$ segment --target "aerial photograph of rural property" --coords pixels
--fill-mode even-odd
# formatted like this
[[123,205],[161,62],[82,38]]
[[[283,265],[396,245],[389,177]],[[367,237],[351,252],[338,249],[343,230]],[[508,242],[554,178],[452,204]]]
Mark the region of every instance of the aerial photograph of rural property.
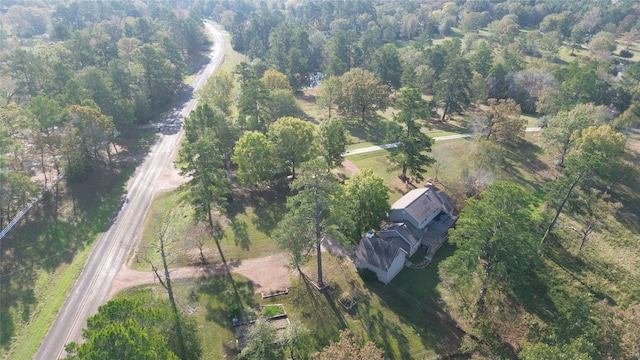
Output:
[[0,360],[301,360],[472,360],[640,360],[640,0],[0,0]]

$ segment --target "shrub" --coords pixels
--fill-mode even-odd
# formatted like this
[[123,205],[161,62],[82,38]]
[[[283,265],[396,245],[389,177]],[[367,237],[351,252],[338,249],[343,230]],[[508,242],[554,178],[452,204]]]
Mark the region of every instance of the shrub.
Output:
[[230,317],[233,318],[239,318],[241,313],[241,308],[239,304],[235,303],[233,304],[232,304],[229,311],[230,313]]
[[619,54],[620,57],[627,58],[631,58],[635,55],[630,51],[626,50],[621,50]]
[[267,317],[273,317],[275,316],[283,313],[283,310],[281,306],[275,305],[271,305],[273,306],[268,306],[263,309],[262,314],[263,315]]

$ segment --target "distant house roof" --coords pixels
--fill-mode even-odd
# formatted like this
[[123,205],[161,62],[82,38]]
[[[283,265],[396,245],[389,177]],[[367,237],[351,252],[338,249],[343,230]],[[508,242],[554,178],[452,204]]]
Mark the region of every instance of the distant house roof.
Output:
[[444,207],[444,202],[432,188],[421,188],[412,190],[397,201],[391,206],[391,210],[400,210],[404,209],[406,213],[413,217],[418,224],[424,223],[430,216]]
[[389,242],[381,239],[371,233],[367,233],[362,239],[355,250],[356,257],[363,261],[380,269],[387,271],[395,258],[399,255],[398,252],[403,250]]

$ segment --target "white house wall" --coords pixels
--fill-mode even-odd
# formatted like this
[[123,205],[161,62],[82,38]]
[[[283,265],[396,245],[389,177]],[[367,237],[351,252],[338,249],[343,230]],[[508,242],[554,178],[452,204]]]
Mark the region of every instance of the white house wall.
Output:
[[364,268],[368,269],[374,272],[379,280],[385,284],[389,283],[404,267],[405,257],[403,251],[399,251],[397,256],[394,259],[390,266],[388,271],[383,270],[359,259],[356,259],[355,263],[357,268],[363,269]]

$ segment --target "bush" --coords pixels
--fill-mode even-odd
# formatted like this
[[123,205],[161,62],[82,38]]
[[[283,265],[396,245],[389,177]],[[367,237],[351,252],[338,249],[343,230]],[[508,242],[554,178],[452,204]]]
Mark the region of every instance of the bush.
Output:
[[621,50],[619,54],[620,57],[627,58],[631,58],[635,55],[630,51],[626,50]]
[[262,314],[263,315],[267,317],[273,317],[277,315],[282,314],[284,313],[282,307],[277,305],[271,305],[273,306],[268,306],[263,309]]
[[232,319],[235,318],[239,318],[241,314],[241,310],[242,310],[239,304],[235,303],[233,304],[232,304],[229,310],[230,316]]
[[363,281],[368,283],[378,281],[378,279],[376,273],[369,269],[365,268],[361,269],[357,269],[358,273],[363,280]]

